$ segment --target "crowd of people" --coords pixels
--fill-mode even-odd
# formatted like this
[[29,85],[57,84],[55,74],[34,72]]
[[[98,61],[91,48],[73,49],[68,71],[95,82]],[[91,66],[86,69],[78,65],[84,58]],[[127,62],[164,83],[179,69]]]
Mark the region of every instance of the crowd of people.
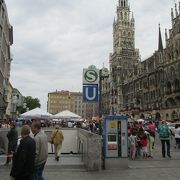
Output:
[[[21,139],[19,144],[17,139],[19,138],[15,123],[3,123],[3,128],[11,128],[7,134],[8,142],[8,150],[7,157],[5,165],[9,164],[12,158],[12,166],[10,174],[12,180],[43,180],[43,172],[48,156],[48,140],[47,136],[41,128],[41,121],[33,119],[31,125],[26,124],[21,127],[21,133],[20,131]],[[140,122],[136,121],[128,122],[128,139],[129,157],[133,160],[140,157],[145,158],[153,158],[153,154],[155,142],[158,137],[161,142],[162,152],[162,156],[164,159],[167,155],[171,159],[170,146],[170,140],[174,137],[176,143],[174,147],[180,149],[180,125],[176,125],[175,128],[174,135],[171,131],[165,120],[163,120],[158,123],[154,123],[153,121],[144,122]],[[62,144],[64,138],[63,133],[59,125],[55,125],[50,138],[50,142],[54,145],[55,159],[58,162],[61,154]],[[79,128],[83,128],[92,132],[100,134],[101,129],[102,131],[101,121],[90,121],[88,124],[84,125],[81,123],[76,124]],[[71,129],[73,126],[71,123]]]
[[128,129],[129,155],[132,160],[133,160],[139,157],[146,158],[153,158],[153,153],[155,141],[156,138],[159,138],[161,142],[162,152],[162,157],[165,159],[166,155],[170,158],[171,158],[170,147],[170,141],[174,138],[175,138],[175,143],[176,141],[175,148],[180,148],[180,128],[179,126],[175,126],[175,133],[173,134],[166,121],[164,120],[163,120],[159,122],[161,123],[154,123],[153,121],[143,122],[136,122],[138,121],[130,122],[128,124]]
[[[48,140],[47,136],[41,128],[41,122],[38,120],[34,119],[31,124],[31,126],[27,124],[23,125],[21,128],[20,132],[20,136],[21,138],[19,144],[18,141],[18,130],[17,130],[14,122],[8,123],[9,126],[7,128],[11,128],[10,129],[7,134],[8,142],[8,148],[7,159],[5,165],[8,165],[11,161],[12,159],[12,165],[10,173],[11,180],[44,180],[43,175],[44,166],[45,166],[48,156]],[[61,152],[62,143],[64,139],[63,133],[58,125],[56,125],[54,131],[52,131],[51,138],[51,142],[54,146],[55,152],[55,158],[58,162]]]

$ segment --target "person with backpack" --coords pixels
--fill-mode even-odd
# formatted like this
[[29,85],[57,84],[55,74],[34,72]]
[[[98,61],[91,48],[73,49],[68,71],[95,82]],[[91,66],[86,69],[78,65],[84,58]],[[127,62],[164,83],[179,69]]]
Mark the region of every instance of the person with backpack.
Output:
[[167,146],[167,155],[170,159],[171,158],[170,151],[170,139],[171,135],[170,130],[165,120],[162,120],[161,124],[158,126],[159,137],[161,141],[162,147],[162,157],[165,158],[166,151],[166,147],[164,146]]
[[62,143],[64,139],[64,136],[62,131],[58,125],[57,126],[56,124],[55,129],[52,133],[51,136],[51,140],[54,145],[55,155],[55,160],[58,161],[59,161],[59,160],[61,153]]

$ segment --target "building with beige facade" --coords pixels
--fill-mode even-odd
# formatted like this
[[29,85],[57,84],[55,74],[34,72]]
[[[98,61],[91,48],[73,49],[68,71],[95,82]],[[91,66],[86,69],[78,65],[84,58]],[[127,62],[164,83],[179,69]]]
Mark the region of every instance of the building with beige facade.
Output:
[[80,116],[85,119],[93,119],[91,118],[98,115],[98,105],[95,103],[83,103],[82,98],[82,93],[80,92],[73,92],[67,91],[61,90],[63,91],[57,91],[48,93],[48,101],[47,106],[48,112],[52,114],[56,114],[62,111],[67,110],[79,115]]
[[13,43],[13,29],[9,22],[6,4],[5,3],[3,0],[0,0],[0,119],[5,118],[6,109],[8,105],[7,95],[8,93],[8,89],[10,74],[10,67],[12,59],[10,51],[10,47]]

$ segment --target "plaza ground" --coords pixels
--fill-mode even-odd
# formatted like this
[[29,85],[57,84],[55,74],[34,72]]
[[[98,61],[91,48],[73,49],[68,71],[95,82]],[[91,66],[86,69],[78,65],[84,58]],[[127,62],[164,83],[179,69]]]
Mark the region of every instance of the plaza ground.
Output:
[[[53,155],[49,155],[47,163],[44,172],[44,176],[46,180],[136,180],[146,180],[144,179],[153,180],[180,180],[180,150],[175,149],[172,142],[171,148],[171,152],[172,158],[162,158],[160,144],[159,140],[156,144],[154,152],[154,159],[145,159],[139,158],[133,161],[129,160],[129,167],[126,169],[116,169],[96,171],[92,172],[88,172],[85,170],[81,161],[81,155],[62,155],[62,156],[59,162],[55,161]],[[9,180],[9,176],[10,166],[2,166],[5,159],[1,156],[0,163],[0,180]]]

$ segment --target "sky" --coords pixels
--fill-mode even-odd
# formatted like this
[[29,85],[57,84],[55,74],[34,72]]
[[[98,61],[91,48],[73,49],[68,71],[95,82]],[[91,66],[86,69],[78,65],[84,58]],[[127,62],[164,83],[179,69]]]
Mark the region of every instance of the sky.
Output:
[[[46,110],[47,106],[47,97],[49,92],[65,90],[82,92],[82,88],[83,68],[87,68],[92,64],[99,68],[105,67],[109,68],[109,55],[112,51],[113,44],[112,43],[112,26],[114,17],[116,17],[116,8],[119,0],[42,0],[5,0],[8,12],[9,21],[13,28],[14,43],[11,47],[11,51],[13,59],[11,66],[11,76],[10,80],[14,88],[17,88],[23,96],[31,96],[40,100],[42,109]],[[161,23],[161,29],[164,46],[165,46],[164,37],[165,28],[171,29],[171,8],[174,7],[174,1],[178,3],[178,0],[129,0],[130,7],[135,19],[135,34],[136,48],[139,49],[142,60],[150,56],[158,47],[158,24]]]

